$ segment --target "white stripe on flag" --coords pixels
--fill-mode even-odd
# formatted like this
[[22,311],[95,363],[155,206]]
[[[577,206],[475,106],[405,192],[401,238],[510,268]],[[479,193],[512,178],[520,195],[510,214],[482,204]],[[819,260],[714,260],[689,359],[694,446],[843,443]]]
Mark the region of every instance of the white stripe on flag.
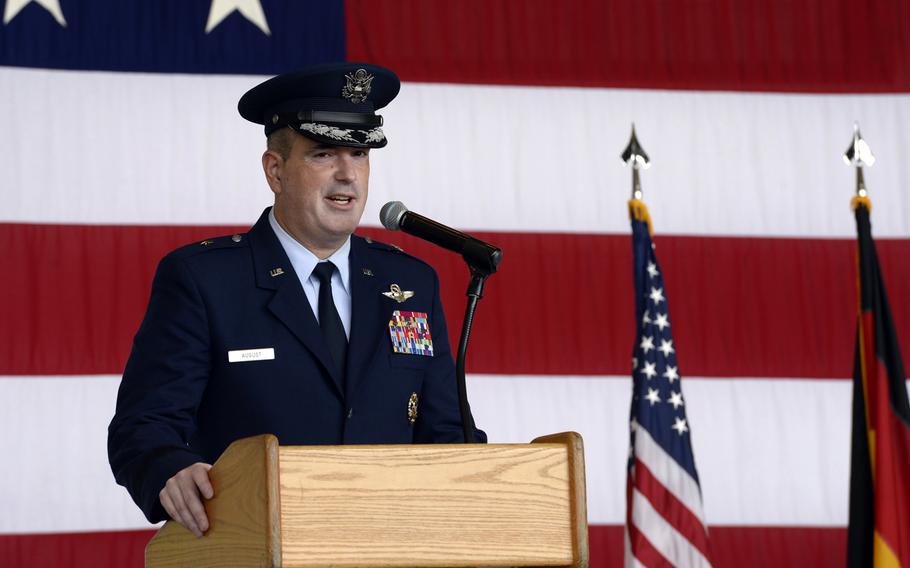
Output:
[[[852,191],[853,173],[840,161],[856,119],[879,160],[865,175],[876,205],[875,231],[878,238],[910,235],[910,194],[902,190],[910,176],[910,162],[899,155],[910,127],[910,95],[830,95],[485,86],[405,83],[397,100],[383,111],[390,146],[372,154],[371,194],[364,217],[366,225],[378,226],[378,212],[384,201],[399,199],[412,209],[453,226],[473,230],[629,233],[626,203],[630,174],[618,158],[634,123],[654,166],[643,177],[651,210],[662,234],[854,237],[855,226],[847,204]],[[31,223],[204,224],[251,224],[272,198],[264,179],[259,158],[265,146],[261,127],[242,120],[235,109],[239,96],[262,78],[249,76],[80,72],[0,68],[0,129],[6,140],[0,159],[6,193],[0,220]]]
[[637,528],[660,553],[675,566],[689,568],[710,568],[710,562],[683,536],[655,510],[649,501],[639,492],[633,489],[632,500],[632,522]]
[[[711,525],[845,526],[847,522],[851,381],[839,380],[702,379],[686,377],[686,400],[704,496],[705,515]],[[0,377],[0,432],[15,433],[0,437],[0,452],[11,466],[0,468],[0,534],[128,529],[149,527],[124,490],[115,484],[106,459],[106,427],[113,412],[119,376]],[[627,376],[533,376],[469,375],[468,391],[477,424],[488,432],[492,443],[525,443],[541,435],[564,431],[577,431],[584,437],[589,521],[593,524],[624,524],[630,380]]]
[[654,440],[646,429],[640,427],[636,429],[635,442],[635,454],[644,464],[656,479],[688,509],[703,525],[707,525],[701,499],[701,493],[697,482]]
[[29,377],[0,377],[0,430],[6,434],[0,437],[0,453],[6,460],[0,470],[0,499],[4,513],[0,518],[0,533],[30,533],[151,528],[123,488],[116,484],[108,464],[106,448],[107,426],[113,414],[119,378],[107,376],[71,377]]

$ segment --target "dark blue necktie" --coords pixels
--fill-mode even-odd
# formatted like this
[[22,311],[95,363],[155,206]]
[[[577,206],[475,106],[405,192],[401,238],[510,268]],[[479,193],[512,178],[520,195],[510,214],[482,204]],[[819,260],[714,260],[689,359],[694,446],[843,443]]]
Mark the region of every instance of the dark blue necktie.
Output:
[[346,364],[346,355],[348,343],[343,325],[333,300],[331,277],[336,268],[332,262],[326,261],[317,264],[313,271],[320,283],[318,298],[318,314],[320,326],[340,380],[344,383]]

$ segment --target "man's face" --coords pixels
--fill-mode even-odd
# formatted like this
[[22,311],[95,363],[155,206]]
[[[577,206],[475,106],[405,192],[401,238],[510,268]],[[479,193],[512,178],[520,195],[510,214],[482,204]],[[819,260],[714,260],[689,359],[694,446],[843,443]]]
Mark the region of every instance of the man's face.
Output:
[[323,145],[301,135],[294,135],[294,143],[287,159],[283,159],[272,151],[267,151],[263,157],[263,163],[269,183],[275,195],[275,215],[281,225],[295,238],[314,253],[333,253],[355,229],[359,223],[366,203],[370,168],[368,149]]

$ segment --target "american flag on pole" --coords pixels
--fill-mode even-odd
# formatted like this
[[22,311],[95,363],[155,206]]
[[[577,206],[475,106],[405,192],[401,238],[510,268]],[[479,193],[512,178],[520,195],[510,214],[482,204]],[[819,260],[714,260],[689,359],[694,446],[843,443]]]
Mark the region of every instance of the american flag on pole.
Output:
[[651,239],[649,215],[643,202],[634,198],[629,205],[633,236],[633,260],[637,322],[636,342],[633,351],[633,388],[630,424],[630,448],[627,473],[627,504],[625,546],[625,566],[630,567],[647,566],[710,567],[707,527],[702,506],[701,491],[691,443],[691,435],[673,339],[664,281]]

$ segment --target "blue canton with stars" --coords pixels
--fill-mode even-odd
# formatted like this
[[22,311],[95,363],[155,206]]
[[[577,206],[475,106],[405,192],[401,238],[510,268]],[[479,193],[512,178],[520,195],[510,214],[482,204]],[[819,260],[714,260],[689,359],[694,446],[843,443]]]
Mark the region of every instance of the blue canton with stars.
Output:
[[638,428],[645,428],[654,440],[698,482],[690,440],[689,426],[681,385],[681,380],[669,317],[668,303],[663,278],[646,222],[632,220],[633,254],[637,323],[636,342],[633,351],[633,392],[630,423],[631,448],[634,448],[635,433]]
[[62,69],[173,73],[201,73],[270,75],[320,63],[344,61],[346,57],[345,12],[342,0],[4,0],[0,22],[0,66],[38,67]]

